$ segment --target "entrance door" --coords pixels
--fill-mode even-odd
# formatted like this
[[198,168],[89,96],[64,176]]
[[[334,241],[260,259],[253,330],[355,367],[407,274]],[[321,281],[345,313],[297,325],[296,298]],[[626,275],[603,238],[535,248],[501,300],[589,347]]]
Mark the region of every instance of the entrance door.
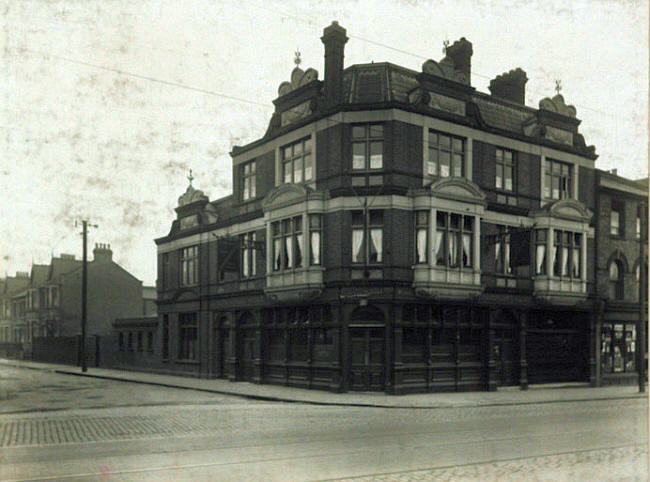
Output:
[[255,334],[255,330],[242,330],[240,338],[240,356],[241,378],[244,380],[249,380],[253,378],[254,360],[254,354]]
[[514,334],[515,334],[514,328],[496,328],[494,341],[495,351],[495,359],[497,366],[497,382],[498,386],[512,386],[518,384],[518,380],[517,371],[518,365],[515,361],[518,352]]
[[351,374],[350,387],[351,390],[365,391],[381,391],[384,387],[384,329],[379,327],[375,328],[365,327],[360,328],[350,328],[350,376]]

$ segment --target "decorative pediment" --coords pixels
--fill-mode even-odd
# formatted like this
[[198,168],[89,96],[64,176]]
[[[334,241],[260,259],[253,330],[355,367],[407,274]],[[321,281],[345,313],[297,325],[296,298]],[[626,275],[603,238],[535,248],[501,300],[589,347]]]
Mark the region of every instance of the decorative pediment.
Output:
[[485,195],[479,187],[473,182],[461,177],[450,177],[441,179],[435,182],[430,186],[431,194],[436,197],[485,205],[487,203]]
[[190,184],[184,194],[178,198],[178,206],[184,206],[199,201],[207,201],[210,199],[200,190],[196,189]]
[[592,211],[590,210],[579,201],[572,199],[565,199],[563,200],[558,200],[548,204],[541,209],[531,213],[532,217],[548,216],[558,218],[583,222],[589,222],[593,215]]
[[287,81],[281,83],[278,89],[279,96],[285,95],[315,80],[318,78],[318,72],[312,68],[308,68],[307,70],[303,71],[300,67],[296,66],[291,73],[291,79],[288,83]]
[[571,105],[566,105],[564,98],[561,94],[557,94],[552,98],[545,98],[539,101],[539,109],[550,111],[567,117],[571,117],[575,118],[577,113],[576,108]]
[[306,200],[309,194],[313,190],[300,184],[295,184],[285,183],[276,187],[269,192],[262,203],[263,210],[266,212],[279,207],[293,204],[304,201]]
[[447,79],[458,83],[469,84],[469,78],[462,72],[456,70],[451,62],[446,61],[443,59],[440,63],[430,59],[423,63],[422,68],[423,73]]

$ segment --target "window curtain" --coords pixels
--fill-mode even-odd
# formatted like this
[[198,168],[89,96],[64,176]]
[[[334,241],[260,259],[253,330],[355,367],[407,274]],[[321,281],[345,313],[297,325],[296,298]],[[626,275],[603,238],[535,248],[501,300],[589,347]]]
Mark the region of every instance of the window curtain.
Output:
[[301,233],[296,235],[296,245],[295,262],[295,266],[300,268],[303,264],[303,251],[304,253],[303,244],[303,234]]
[[352,233],[352,252],[353,250],[352,261],[355,262],[362,262],[364,258],[363,257],[362,249],[363,241],[363,231],[359,229],[355,229]]
[[382,262],[382,241],[383,235],[382,229],[375,228],[370,230],[371,246],[370,245],[371,252],[371,261]]
[[275,239],[274,240],[274,269],[276,270],[280,270],[282,266],[282,257],[281,240],[277,238]]
[[293,266],[293,243],[291,242],[291,238],[290,236],[286,236],[285,238],[284,236],[285,246],[285,267],[288,268],[292,268]]
[[453,267],[458,266],[458,237],[457,233],[451,233],[449,240],[449,247],[448,266]]
[[569,248],[563,245],[562,250],[562,261],[561,259],[562,264],[561,275],[564,276],[569,276]]
[[321,262],[320,257],[320,232],[316,231],[311,233],[311,264],[316,265],[320,265]]
[[573,257],[572,261],[573,271],[573,277],[575,278],[579,278],[581,277],[580,268],[580,248],[578,247],[574,247],[573,250]]
[[472,263],[471,256],[471,242],[472,238],[470,234],[463,234],[462,240],[463,244],[463,254],[462,252],[463,260],[463,267],[471,267]]
[[426,244],[427,238],[427,230],[423,228],[419,228],[417,232],[417,240],[416,244],[417,252],[417,263],[426,263],[427,259],[426,258],[426,254],[427,248]]
[[444,254],[444,244],[443,240],[445,236],[445,231],[438,229],[435,242],[436,264],[439,265],[445,265]]
[[510,247],[511,249],[510,242],[509,235],[508,235],[505,241],[504,248],[504,273],[509,274],[512,272],[510,258]]
[[249,264],[248,249],[246,246],[243,250],[243,256],[242,273],[244,277],[248,277],[249,275]]
[[560,273],[560,261],[558,255],[558,246],[553,246],[552,256],[553,264],[553,271],[555,275],[559,275]]
[[542,244],[538,244],[536,247],[536,274],[545,274],[546,250],[546,246]]

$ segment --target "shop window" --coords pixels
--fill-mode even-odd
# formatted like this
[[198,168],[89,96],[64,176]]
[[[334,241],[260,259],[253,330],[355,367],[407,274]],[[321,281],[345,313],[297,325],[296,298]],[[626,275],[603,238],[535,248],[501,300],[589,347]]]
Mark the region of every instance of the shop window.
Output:
[[441,177],[450,177],[448,176],[460,177],[464,176],[465,164],[465,139],[430,130],[429,133],[429,158],[427,164],[426,176]]
[[634,323],[605,323],[602,325],[601,338],[601,367],[603,373],[615,373],[634,372],[636,369],[636,327]]
[[375,210],[363,211],[360,210],[356,211],[351,211],[352,237],[352,263],[364,263],[375,264],[383,262],[383,211],[379,210]]
[[153,343],[154,335],[153,331],[148,331],[147,334],[147,351],[149,352],[153,352]]
[[457,214],[438,211],[436,221],[436,236],[434,250],[436,257],[436,265],[451,268],[471,268],[473,264],[473,248],[474,218],[471,216],[465,216]]
[[267,330],[267,342],[268,344],[266,353],[268,354],[269,360],[281,361],[285,360],[286,356],[284,330],[277,328],[271,328]]
[[311,141],[310,138],[306,138],[281,148],[282,176],[284,183],[299,183],[309,181],[313,179],[313,171]]
[[307,361],[309,348],[308,341],[308,330],[303,327],[299,327],[290,330],[290,345],[291,361]]
[[426,343],[427,338],[426,336],[426,332],[425,328],[407,327],[403,329],[402,338],[402,352],[403,362],[408,363],[416,363],[425,361]]
[[142,331],[138,331],[137,334],[137,350],[138,352],[142,352],[143,350],[143,333]]
[[179,345],[178,360],[198,360],[198,340],[197,317],[196,313],[185,313],[179,315]]
[[613,299],[620,300],[624,299],[624,288],[623,265],[619,260],[615,260],[610,263],[609,270],[610,298]]
[[119,351],[124,351],[124,334],[123,332],[119,332],[118,337],[118,343]]
[[128,334],[128,340],[127,345],[128,351],[133,351],[133,334],[134,333],[130,332]]

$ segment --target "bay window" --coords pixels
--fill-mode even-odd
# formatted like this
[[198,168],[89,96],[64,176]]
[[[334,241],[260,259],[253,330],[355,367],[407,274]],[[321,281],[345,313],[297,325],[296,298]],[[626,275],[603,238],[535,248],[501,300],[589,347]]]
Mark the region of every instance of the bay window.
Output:
[[416,231],[415,236],[416,240],[415,259],[415,264],[425,264],[429,261],[427,256],[428,248],[429,212],[423,210],[415,212],[415,229]]
[[356,210],[351,212],[352,220],[352,263],[381,263],[383,260],[383,211],[379,210],[370,210],[368,211]]
[[321,265],[321,245],[322,217],[320,214],[309,214],[310,250],[310,265]]
[[535,232],[536,247],[535,256],[535,275],[546,275],[547,273],[546,251],[547,245],[546,246],[548,231],[545,229],[536,229]]
[[581,278],[581,234],[558,230],[554,230],[553,251],[553,275],[562,277]]
[[434,251],[436,258],[436,265],[452,268],[471,268],[473,264],[472,261],[472,254],[474,223],[473,216],[466,216],[458,214],[438,211],[436,218],[436,237]]

